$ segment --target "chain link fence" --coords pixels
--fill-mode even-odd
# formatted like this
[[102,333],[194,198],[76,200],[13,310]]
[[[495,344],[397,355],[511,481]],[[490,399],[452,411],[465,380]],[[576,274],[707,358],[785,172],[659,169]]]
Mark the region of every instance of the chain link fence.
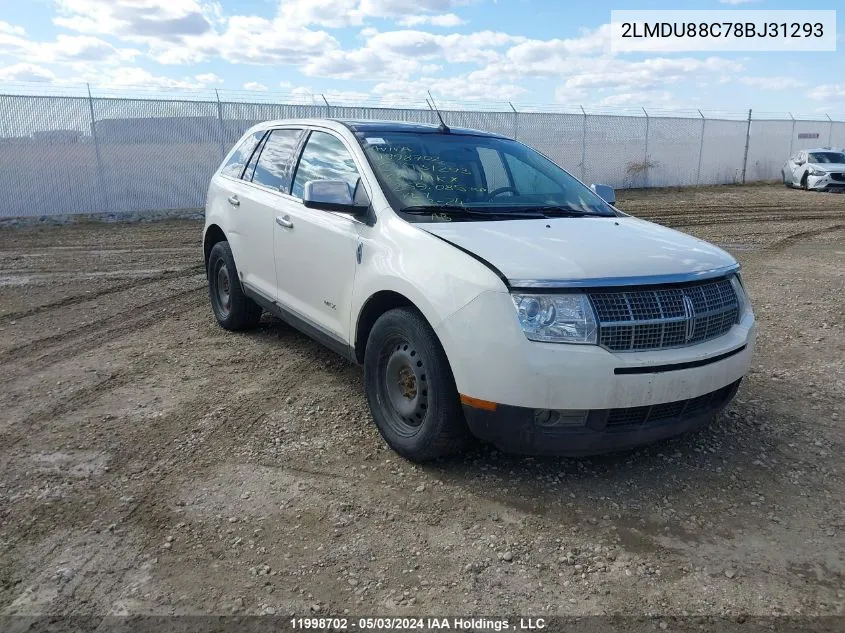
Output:
[[[271,119],[326,117],[353,119],[381,119],[436,123],[436,115],[427,109],[241,102],[139,98],[0,95],[0,190],[5,191],[0,217],[181,209],[203,207],[207,183],[226,152],[252,124]],[[795,151],[817,146],[845,147],[845,122],[818,120],[735,119],[654,115],[644,111],[641,116],[581,113],[519,112],[513,108],[509,111],[442,110],[448,125],[486,130],[518,139],[542,152],[586,183],[601,182],[620,188],[707,185],[780,180],[783,163]]]

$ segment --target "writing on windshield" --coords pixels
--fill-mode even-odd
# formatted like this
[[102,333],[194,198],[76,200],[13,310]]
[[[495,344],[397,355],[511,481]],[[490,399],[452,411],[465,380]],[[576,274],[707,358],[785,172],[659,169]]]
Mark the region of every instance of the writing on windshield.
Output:
[[527,147],[510,139],[455,133],[392,132],[382,133],[376,138],[358,135],[374,170],[395,207],[464,206],[480,209],[526,209],[539,206],[562,207],[592,214],[613,215],[613,211],[589,189],[549,160]]

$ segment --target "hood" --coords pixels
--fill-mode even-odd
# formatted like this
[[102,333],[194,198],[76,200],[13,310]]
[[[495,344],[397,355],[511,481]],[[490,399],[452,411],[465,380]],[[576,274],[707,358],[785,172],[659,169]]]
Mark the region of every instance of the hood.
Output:
[[845,172],[845,163],[808,163],[808,167],[828,172]]
[[630,217],[603,218],[587,217],[483,222],[420,223],[416,226],[482,258],[497,268],[512,284],[517,280],[583,280],[612,277],[634,277],[703,272],[736,264],[734,258],[719,248],[691,236],[648,222]]

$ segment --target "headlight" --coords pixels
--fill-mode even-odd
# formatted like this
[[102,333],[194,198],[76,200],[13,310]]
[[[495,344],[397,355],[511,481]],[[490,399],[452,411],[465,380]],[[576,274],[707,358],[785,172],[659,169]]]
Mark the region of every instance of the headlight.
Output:
[[808,171],[810,175],[818,177],[827,175],[828,172],[821,170],[813,168]]
[[745,290],[739,272],[731,277],[731,282],[737,297],[739,304],[737,322],[741,321],[747,313],[751,311],[751,306],[749,298]]
[[534,341],[561,343],[597,344],[597,323],[590,301],[585,294],[556,294],[552,295],[514,294],[512,299],[516,309],[520,325],[527,338]]

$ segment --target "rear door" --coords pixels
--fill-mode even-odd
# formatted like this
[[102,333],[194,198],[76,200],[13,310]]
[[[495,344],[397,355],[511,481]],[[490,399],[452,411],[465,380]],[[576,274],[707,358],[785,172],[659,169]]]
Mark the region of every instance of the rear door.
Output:
[[305,183],[311,180],[345,180],[354,187],[359,177],[359,170],[351,150],[340,137],[329,131],[313,129],[310,133],[302,151],[292,183],[291,197],[277,215],[274,241],[280,304],[333,340],[345,344],[349,342],[349,322],[354,279],[357,266],[356,255],[359,228],[363,224],[348,214],[306,208],[301,201]]
[[237,195],[237,204],[232,215],[238,216],[238,225],[244,245],[237,263],[242,282],[272,302],[277,297],[277,282],[274,255],[274,238],[273,229],[279,208],[284,204],[284,199],[290,186],[292,161],[303,133],[302,129],[272,129],[265,138],[244,172]]

